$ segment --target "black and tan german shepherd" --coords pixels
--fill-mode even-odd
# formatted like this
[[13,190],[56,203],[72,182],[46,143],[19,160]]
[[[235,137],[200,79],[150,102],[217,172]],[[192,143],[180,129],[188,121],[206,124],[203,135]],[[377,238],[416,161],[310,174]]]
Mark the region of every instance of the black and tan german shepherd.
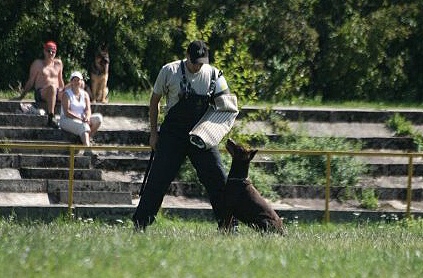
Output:
[[109,73],[109,68],[110,60],[109,55],[108,48],[106,44],[102,44],[97,50],[95,54],[94,61],[91,66],[90,71],[90,94],[92,102],[96,102],[107,103],[108,101],[108,87],[107,85]]

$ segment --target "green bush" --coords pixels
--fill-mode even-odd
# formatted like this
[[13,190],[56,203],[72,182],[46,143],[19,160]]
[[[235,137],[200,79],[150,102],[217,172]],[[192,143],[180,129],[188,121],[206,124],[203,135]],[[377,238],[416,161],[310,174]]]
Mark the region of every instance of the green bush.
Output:
[[414,128],[413,123],[402,116],[398,113],[393,113],[395,114],[386,121],[386,126],[393,131],[394,131],[396,136],[410,136],[414,139],[413,140],[417,147],[418,151],[420,151],[423,145],[423,134]]
[[409,136],[413,134],[414,132],[412,123],[398,113],[394,113],[394,115],[388,119],[386,123],[387,127],[393,131],[394,131],[396,136]]
[[[277,168],[276,175],[279,183],[286,184],[323,185],[326,183],[326,167],[327,155],[308,155],[296,154],[294,155],[274,155],[274,159],[277,164]],[[290,136],[284,138],[284,142],[279,147],[283,149],[294,150],[341,151],[356,151],[362,148],[359,143],[355,144],[348,142],[342,138],[312,138],[305,136]],[[335,155],[331,157],[331,185],[336,186],[352,186],[356,184],[360,175],[366,172],[366,168],[364,164],[353,157],[343,156],[337,156]]]
[[371,209],[373,210],[377,208],[378,208],[378,199],[375,193],[374,189],[372,189],[366,188],[368,189],[363,189],[360,200],[360,206],[367,209]]

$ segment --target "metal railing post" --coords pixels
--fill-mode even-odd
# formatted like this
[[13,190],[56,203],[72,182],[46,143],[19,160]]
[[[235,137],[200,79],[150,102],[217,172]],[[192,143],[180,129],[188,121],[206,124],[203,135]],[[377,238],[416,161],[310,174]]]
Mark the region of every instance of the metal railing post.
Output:
[[406,217],[409,218],[411,217],[411,211],[410,213],[411,208],[411,204],[412,192],[411,193],[412,185],[413,167],[413,156],[411,155],[409,155],[408,164],[408,175],[407,188],[407,192],[406,196],[407,196],[406,200],[407,202],[406,213]]
[[75,152],[75,147],[71,145],[69,149],[70,153],[69,162],[69,177],[68,190],[68,216],[71,217],[72,217],[72,212],[73,199],[74,179]]
[[326,177],[325,196],[325,223],[329,223],[330,219],[330,213],[329,206],[330,194],[331,174],[331,155],[332,154],[328,153],[325,155],[327,156],[326,167]]

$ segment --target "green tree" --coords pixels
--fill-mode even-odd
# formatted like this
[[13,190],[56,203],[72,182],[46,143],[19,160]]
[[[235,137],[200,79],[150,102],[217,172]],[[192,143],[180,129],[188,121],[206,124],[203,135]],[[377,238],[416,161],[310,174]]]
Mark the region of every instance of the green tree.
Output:
[[423,61],[423,2],[419,0],[398,1],[394,0],[289,0],[285,1],[223,0],[212,1],[200,0],[179,0],[175,1],[155,0],[124,0],[120,1],[86,0],[65,1],[61,0],[25,0],[19,1],[3,0],[0,5],[0,33],[2,37],[0,44],[0,89],[7,89],[9,84],[15,85],[26,80],[31,62],[42,55],[42,42],[51,39],[59,43],[58,55],[64,60],[65,79],[75,67],[88,72],[96,49],[104,42],[108,45],[111,59],[109,88],[137,92],[149,90],[163,64],[171,60],[184,58],[187,43],[192,39],[201,38],[207,41],[211,49],[211,62],[223,70],[233,91],[243,103],[261,100],[291,103],[297,103],[303,99],[320,97],[324,100],[395,100],[423,101],[423,73],[421,69]]
[[414,60],[413,53],[409,40],[418,31],[417,24],[422,4],[398,4],[385,2],[349,1],[320,1],[319,5],[328,4],[318,10],[344,10],[343,17],[326,16],[326,25],[322,27],[322,22],[317,24],[321,34],[326,36],[320,40],[321,50],[315,70],[314,90],[322,92],[325,100],[402,100],[406,99],[413,100],[415,89],[410,90],[410,80],[407,73],[409,64]]

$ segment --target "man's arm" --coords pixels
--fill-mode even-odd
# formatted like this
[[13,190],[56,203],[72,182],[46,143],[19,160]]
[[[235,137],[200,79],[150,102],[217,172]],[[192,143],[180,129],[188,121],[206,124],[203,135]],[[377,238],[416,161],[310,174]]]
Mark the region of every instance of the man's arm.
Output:
[[149,113],[150,123],[150,145],[154,150],[156,145],[158,138],[158,117],[160,110],[160,105],[161,95],[157,94],[153,92],[150,99]]
[[57,59],[58,63],[59,63],[60,67],[58,74],[58,79],[59,89],[63,90],[65,86],[63,78],[63,64],[61,60],[59,59]]
[[29,77],[20,95],[17,99],[23,99],[26,95],[28,91],[32,88],[34,84],[39,71],[40,65],[39,60],[35,60],[31,65],[30,68]]

